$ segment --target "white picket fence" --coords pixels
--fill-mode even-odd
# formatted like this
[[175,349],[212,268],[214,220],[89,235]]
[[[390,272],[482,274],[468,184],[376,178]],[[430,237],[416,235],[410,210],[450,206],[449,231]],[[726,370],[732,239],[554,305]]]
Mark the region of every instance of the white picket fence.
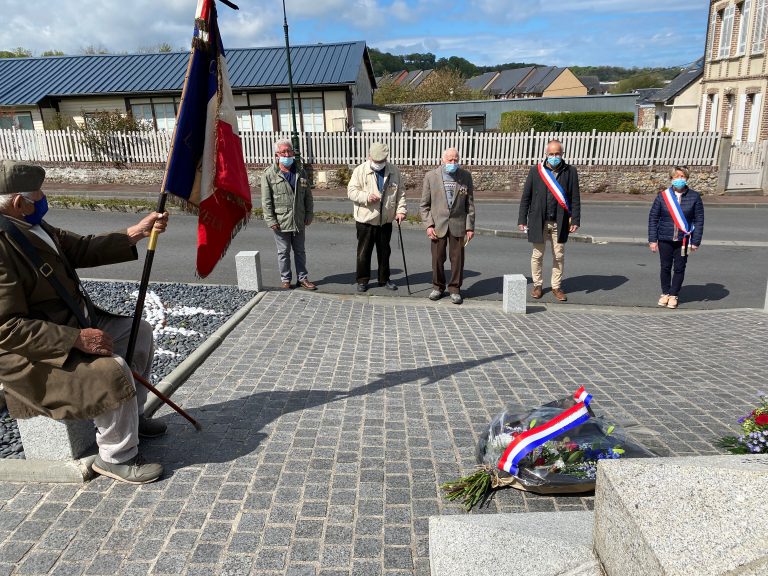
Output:
[[[371,142],[380,141],[389,144],[391,161],[400,165],[429,165],[439,163],[443,150],[449,147],[458,148],[463,165],[496,166],[514,164],[531,164],[541,159],[548,141],[555,137],[562,141],[568,162],[577,165],[659,165],[680,164],[702,166],[717,165],[721,136],[716,133],[676,132],[592,133],[562,133],[412,132],[373,133],[309,132],[300,134],[300,151],[305,162],[313,164],[354,165],[364,161]],[[172,135],[166,131],[114,133],[102,138],[99,150],[87,144],[80,131],[37,131],[12,129],[0,131],[0,158],[46,162],[71,162],[166,163]],[[288,132],[245,132],[240,135],[246,163],[261,165],[271,162],[274,157],[273,147],[275,140],[291,138]]]

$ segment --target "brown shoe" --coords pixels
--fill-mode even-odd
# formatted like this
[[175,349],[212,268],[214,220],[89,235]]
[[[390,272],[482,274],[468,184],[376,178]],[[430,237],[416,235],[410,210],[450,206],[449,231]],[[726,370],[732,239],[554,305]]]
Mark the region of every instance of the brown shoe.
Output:
[[313,291],[317,289],[317,286],[306,278],[304,279],[299,281],[299,286],[307,290],[311,290]]
[[290,289],[291,287],[291,283],[289,282],[282,282],[281,284],[281,288],[284,289]]
[[561,289],[557,288],[553,288],[552,293],[558,301],[562,302],[567,301],[567,296]]
[[532,298],[536,299],[540,299],[543,295],[543,291],[541,286],[534,286],[534,287],[531,293]]

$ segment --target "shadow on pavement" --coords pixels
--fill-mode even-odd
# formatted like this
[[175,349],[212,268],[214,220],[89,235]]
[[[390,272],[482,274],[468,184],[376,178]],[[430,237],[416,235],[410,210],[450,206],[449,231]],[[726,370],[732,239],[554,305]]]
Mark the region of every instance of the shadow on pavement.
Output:
[[680,302],[711,301],[716,301],[721,300],[728,296],[730,292],[724,285],[716,283],[708,283],[704,285],[684,285],[681,289],[679,298]]
[[563,289],[566,293],[581,292],[590,293],[600,291],[611,291],[628,282],[628,277],[621,275],[582,275],[566,278],[563,282]]
[[[254,394],[185,410],[202,425],[202,432],[197,432],[176,414],[165,415],[160,419],[169,423],[168,434],[159,439],[141,442],[141,452],[146,461],[162,462],[166,470],[164,477],[168,478],[175,471],[191,465],[228,462],[255,452],[269,435],[261,430],[275,420],[286,414],[313,408],[334,402],[364,396],[401,385],[420,381],[422,386],[429,385],[466,370],[521,354],[527,354],[526,350],[489,356],[484,358],[389,372],[366,384],[347,391],[337,390],[314,390],[310,389],[291,391],[275,390],[258,392]],[[284,439],[285,448],[287,454],[293,440]],[[239,386],[244,386],[247,382],[240,382]],[[280,430],[279,435],[286,434]]]
[[503,294],[503,279],[500,275],[495,277],[487,278],[476,282],[464,290],[465,295],[471,297],[477,297],[486,296],[494,294]]

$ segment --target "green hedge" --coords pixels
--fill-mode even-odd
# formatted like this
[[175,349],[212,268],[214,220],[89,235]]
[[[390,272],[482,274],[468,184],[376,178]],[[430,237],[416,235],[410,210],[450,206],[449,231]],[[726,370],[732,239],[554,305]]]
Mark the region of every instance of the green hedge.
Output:
[[594,129],[599,132],[613,132],[618,131],[623,123],[634,123],[634,114],[630,112],[567,112],[551,114],[532,111],[512,111],[502,113],[499,129],[502,132],[514,132],[534,130],[544,132],[558,131],[565,132],[590,132]]

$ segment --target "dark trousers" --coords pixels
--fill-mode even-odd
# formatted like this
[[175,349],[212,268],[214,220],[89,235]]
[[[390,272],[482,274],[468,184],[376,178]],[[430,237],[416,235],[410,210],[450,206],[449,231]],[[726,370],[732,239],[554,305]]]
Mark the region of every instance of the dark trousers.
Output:
[[658,243],[658,250],[660,258],[660,271],[661,293],[673,296],[678,296],[683,283],[688,256],[681,255],[682,241],[666,241],[660,240]]
[[433,289],[443,291],[446,286],[444,267],[446,259],[446,247],[448,250],[448,255],[451,267],[451,277],[448,286],[448,293],[459,293],[463,278],[464,258],[464,237],[454,237],[447,233],[445,236],[436,240],[431,240],[432,264],[433,271],[432,276]]
[[367,284],[370,279],[371,259],[374,245],[376,249],[378,268],[378,284],[385,284],[390,278],[389,258],[391,253],[390,242],[392,231],[392,224],[388,223],[380,226],[364,223],[356,222],[358,246],[357,247],[356,280],[358,284]]

